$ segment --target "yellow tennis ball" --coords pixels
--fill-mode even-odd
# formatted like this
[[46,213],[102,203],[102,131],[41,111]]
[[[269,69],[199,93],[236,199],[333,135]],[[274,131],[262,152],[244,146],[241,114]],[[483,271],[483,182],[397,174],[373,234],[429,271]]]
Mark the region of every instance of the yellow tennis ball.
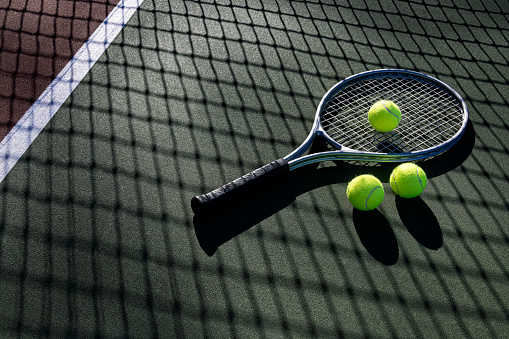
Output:
[[382,100],[375,103],[370,109],[368,113],[368,119],[373,128],[380,132],[388,132],[394,129],[399,125],[401,118],[401,112],[399,108],[396,104],[391,101],[387,100]]
[[403,163],[394,169],[390,176],[390,186],[395,193],[401,197],[406,198],[413,198],[418,196],[425,190],[427,183],[427,178],[425,172],[417,165],[413,163]]
[[379,206],[383,200],[384,196],[384,189],[380,180],[372,175],[359,175],[349,182],[346,193],[349,201],[357,209],[365,211],[372,210]]

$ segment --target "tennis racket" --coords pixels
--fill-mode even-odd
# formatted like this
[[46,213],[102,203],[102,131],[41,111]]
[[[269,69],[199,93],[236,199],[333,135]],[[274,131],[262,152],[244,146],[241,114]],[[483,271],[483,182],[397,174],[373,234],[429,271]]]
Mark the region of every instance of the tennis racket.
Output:
[[[254,187],[294,169],[317,162],[335,160],[375,162],[403,162],[419,160],[440,154],[454,145],[462,136],[468,121],[468,111],[465,102],[457,92],[445,83],[428,75],[408,70],[382,69],[361,73],[348,77],[331,88],[323,97],[318,107],[311,132],[302,144],[290,154],[260,168],[208,193],[193,197],[190,203],[195,214],[207,213],[244,193]],[[399,106],[402,115],[400,124],[394,130],[384,133],[376,131],[368,122],[368,112],[371,106],[379,100],[391,100]],[[306,154],[316,137],[323,137],[330,148],[323,152]]]

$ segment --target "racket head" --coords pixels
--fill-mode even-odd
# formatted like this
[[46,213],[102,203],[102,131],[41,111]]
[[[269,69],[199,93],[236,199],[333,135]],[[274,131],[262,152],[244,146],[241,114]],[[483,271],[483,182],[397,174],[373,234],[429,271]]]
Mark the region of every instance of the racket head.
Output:
[[[468,120],[468,110],[465,102],[455,90],[443,82],[428,75],[413,71],[394,69],[381,69],[357,74],[347,78],[333,86],[323,97],[318,107],[312,132],[301,147],[308,147],[316,135],[322,135],[334,149],[333,151],[296,158],[302,154],[302,150],[290,154],[288,158],[291,166],[296,167],[312,162],[337,159],[385,162],[412,161],[432,156],[444,152],[457,142],[465,130]],[[389,132],[378,132],[368,122],[368,112],[372,105],[380,100],[391,100],[401,109],[401,121],[397,128]]]

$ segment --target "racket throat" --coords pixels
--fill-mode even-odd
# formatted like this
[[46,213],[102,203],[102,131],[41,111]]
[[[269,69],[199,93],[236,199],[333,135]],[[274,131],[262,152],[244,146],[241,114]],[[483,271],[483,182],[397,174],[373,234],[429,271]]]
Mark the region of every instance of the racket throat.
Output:
[[330,160],[337,160],[338,156],[338,151],[342,151],[346,153],[355,153],[355,150],[343,146],[337,143],[333,140],[322,130],[319,128],[311,133],[305,141],[293,152],[284,158],[288,163],[291,171],[292,170],[315,163]]
[[301,157],[311,154],[316,153],[327,151],[330,151],[330,145],[334,146],[324,132],[319,126],[314,126],[312,131],[301,145],[291,153],[283,158],[289,163],[296,160]]

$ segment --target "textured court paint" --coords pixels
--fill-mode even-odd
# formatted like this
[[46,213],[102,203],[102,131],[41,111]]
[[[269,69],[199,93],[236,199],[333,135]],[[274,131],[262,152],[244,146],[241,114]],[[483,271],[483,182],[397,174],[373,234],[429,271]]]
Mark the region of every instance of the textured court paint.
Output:
[[119,2],[107,17],[78,51],[25,114],[21,118],[0,143],[0,157],[3,161],[0,170],[0,183],[39,134],[99,58],[122,29],[144,0],[125,0]]
[[[95,79],[105,72],[116,73],[109,90],[104,83],[82,82],[51,121],[52,130],[37,139],[3,183],[1,217],[3,230],[0,286],[1,312],[0,337],[38,336],[113,337],[211,338],[268,336],[306,338],[370,337],[501,338],[509,331],[509,292],[507,258],[507,184],[500,169],[509,167],[509,152],[501,152],[507,131],[498,124],[509,110],[498,100],[477,102],[506,88],[499,71],[501,44],[492,20],[458,23],[458,16],[443,17],[443,10],[476,18],[475,13],[448,5],[398,6],[398,12],[376,12],[381,20],[373,20],[373,7],[342,8],[325,25],[317,25],[331,6],[308,2],[310,11],[286,34],[280,26],[268,27],[267,18],[286,24],[286,7],[278,9],[271,3],[265,16],[258,0],[253,5],[216,3],[215,10],[231,9],[215,28],[219,30],[250,28],[253,22],[269,33],[284,37],[300,32],[315,32],[329,42],[331,24],[344,25],[345,11],[355,14],[356,23],[374,29],[343,28],[348,40],[339,40],[339,53],[358,52],[358,59],[336,54],[326,58],[319,47],[305,54],[318,71],[293,66],[291,57],[286,58],[284,67],[273,68],[279,61],[277,53],[259,63],[243,63],[254,45],[253,40],[236,40],[231,45],[212,44],[206,54],[183,55],[168,49],[174,40],[166,38],[159,47],[162,55],[179,56],[187,68],[171,68],[166,74],[182,74],[190,86],[177,98],[173,88],[146,90],[148,82],[135,88],[152,99],[168,93],[173,112],[162,99],[144,112],[109,106],[114,111],[88,110],[89,104],[100,105],[86,93],[104,92],[106,97],[118,88],[124,98],[134,92],[122,82],[124,71],[141,68],[129,60],[126,64],[97,62],[87,77]],[[458,163],[458,149],[424,163],[432,181],[426,196],[416,199],[384,199],[380,209],[366,213],[352,209],[343,191],[349,177],[370,171],[385,180],[393,165],[371,166],[338,162],[299,171],[258,194],[263,203],[249,197],[253,204],[224,215],[235,231],[260,214],[269,216],[221,246],[213,258],[202,253],[194,233],[189,198],[206,185],[213,186],[284,154],[307,135],[321,90],[343,72],[374,67],[369,61],[379,50],[376,43],[381,34],[401,43],[443,35],[419,46],[423,54],[392,47],[376,56],[384,66],[424,66],[431,55],[434,72],[461,85],[473,104],[473,128],[465,136],[474,151],[461,167]],[[195,11],[183,19],[186,7],[159,10],[163,6],[180,2],[164,0],[153,10],[146,0],[135,16],[141,15],[121,46],[112,43],[110,48],[135,54],[154,51],[150,40],[140,39],[151,16],[161,18],[161,22],[188,22],[182,37],[203,38],[205,26],[214,20],[194,2],[186,1],[187,9]],[[54,139],[63,138],[62,146],[74,139],[100,146],[85,153],[58,146],[49,155],[45,151]],[[484,47],[487,59],[478,61],[468,53],[482,53],[483,45],[472,44],[472,29],[494,40],[493,48]],[[310,97],[290,94],[287,80],[309,85]],[[400,30],[391,35],[385,23],[419,24],[423,31]],[[275,81],[254,85],[251,70],[270,74]],[[276,39],[268,42],[283,51],[294,51],[289,39]],[[454,49],[442,56],[436,52],[447,43],[458,47],[462,58],[454,59]],[[142,79],[149,80],[160,59],[147,63]],[[446,29],[454,24],[461,39],[455,42],[448,40]],[[206,222],[209,231],[221,231],[226,222]],[[106,128],[113,117],[115,125],[134,123],[139,128]],[[235,106],[234,95],[243,95],[253,103]],[[90,115],[98,124],[78,128]],[[451,62],[465,71],[458,75],[451,71]],[[208,54],[213,62],[202,75],[199,66],[209,64]],[[481,17],[495,16],[499,12],[476,12]],[[62,135],[70,120],[74,132]],[[170,33],[165,25],[153,29]],[[424,17],[412,9],[429,11]],[[134,155],[143,155],[142,161],[133,161]],[[224,59],[214,59],[223,50]]]

